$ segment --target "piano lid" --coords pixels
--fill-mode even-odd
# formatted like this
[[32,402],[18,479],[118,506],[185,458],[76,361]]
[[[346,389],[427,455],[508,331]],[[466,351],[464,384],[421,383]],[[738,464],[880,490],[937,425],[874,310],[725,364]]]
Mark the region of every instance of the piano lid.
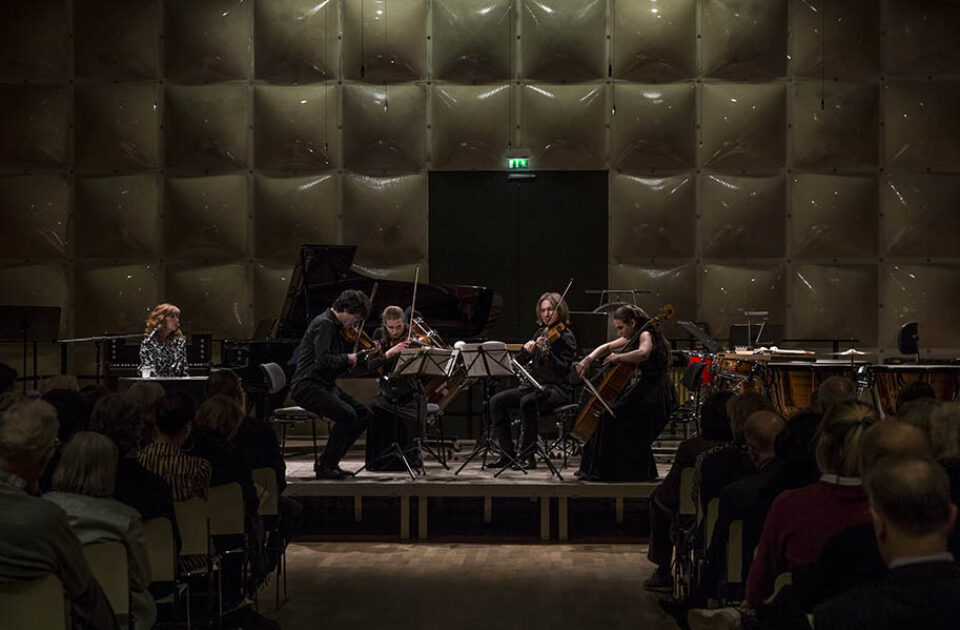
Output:
[[[309,321],[329,307],[344,289],[358,289],[369,295],[375,282],[380,282],[366,328],[371,329],[379,327],[379,315],[385,307],[392,304],[405,308],[409,306],[413,296],[413,282],[378,280],[357,270],[353,263],[357,247],[353,245],[301,245],[299,259],[294,268],[276,331],[276,338],[298,338],[302,336]],[[502,298],[491,289],[486,287],[419,282],[416,308],[423,316],[427,324],[447,340],[478,338],[495,323],[502,307]]]

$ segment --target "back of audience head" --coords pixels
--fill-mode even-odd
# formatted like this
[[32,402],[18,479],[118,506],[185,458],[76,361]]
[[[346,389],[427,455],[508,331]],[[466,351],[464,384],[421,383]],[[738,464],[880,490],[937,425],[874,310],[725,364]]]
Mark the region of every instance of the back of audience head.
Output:
[[938,418],[941,403],[933,398],[919,398],[906,403],[901,407],[897,408],[896,418],[901,421],[917,427],[926,434],[932,446],[936,449],[935,434],[941,432],[934,425]]
[[17,373],[15,369],[4,363],[0,363],[0,395],[14,390],[16,383]]
[[105,435],[115,443],[121,457],[133,451],[138,447],[143,425],[143,417],[138,407],[120,394],[112,393],[104,396],[97,401],[90,416],[89,429]]
[[60,389],[64,389],[79,392],[80,388],[78,380],[74,375],[56,375],[44,379],[40,384],[40,392],[41,396],[53,390]]
[[92,431],[79,431],[63,447],[60,460],[53,475],[53,490],[98,497],[111,497],[114,491],[118,458],[118,450],[114,443],[105,435]]
[[729,400],[735,396],[731,391],[717,391],[710,395],[704,402],[701,409],[701,420],[702,436],[709,440],[724,442],[732,441],[733,437],[731,426],[726,406]]
[[195,417],[195,424],[213,433],[222,439],[229,441],[234,437],[244,417],[244,412],[233,399],[221,395],[217,395],[206,400],[197,410]]
[[814,410],[824,413],[834,405],[840,403],[854,401],[856,398],[857,386],[851,379],[840,376],[831,376],[824,380],[820,385],[817,391],[817,400],[819,407]]
[[834,474],[846,477],[859,477],[859,447],[864,431],[876,421],[872,406],[857,402],[841,402],[830,407],[824,415],[819,425],[817,443],[815,452],[818,468],[822,474]]
[[873,465],[879,460],[885,457],[896,456],[912,456],[929,457],[931,453],[931,447],[927,435],[916,427],[892,418],[888,418],[874,424],[864,432],[860,443],[859,464],[861,478],[865,477]]
[[212,370],[206,382],[206,389],[208,397],[220,395],[225,396],[241,404],[244,397],[244,392],[240,378],[231,370],[226,369]]
[[13,405],[0,414],[0,467],[21,477],[30,484],[35,483],[40,478],[46,465],[55,453],[58,426],[57,413],[53,406],[43,400],[26,400]]
[[169,438],[178,437],[184,440],[189,434],[189,428],[196,412],[196,404],[189,395],[179,392],[173,392],[164,396],[155,403],[154,410],[155,422],[157,431]]
[[0,413],[1,413],[15,404],[28,400],[27,396],[21,392],[14,391],[10,391],[5,393],[0,394]]
[[960,460],[960,402],[952,401],[941,403],[932,416],[929,437],[933,450],[933,457],[942,463],[954,463]]
[[947,540],[955,524],[957,507],[951,504],[949,480],[943,468],[933,458],[920,456],[889,456],[880,459],[871,467],[864,482],[871,506],[871,514],[880,552],[887,564],[899,557],[915,557],[945,551],[947,547]]
[[727,413],[730,419],[731,430],[735,440],[742,441],[744,426],[748,418],[754,413],[758,411],[775,411],[771,402],[764,397],[758,394],[750,392],[746,392],[735,396],[728,401],[726,407]]
[[936,399],[936,394],[934,389],[929,383],[922,381],[916,381],[906,384],[898,393],[896,399],[896,407],[898,411],[907,403],[923,398]]
[[775,443],[777,435],[784,429],[785,425],[784,421],[777,413],[769,411],[759,411],[754,413],[747,419],[744,429],[744,438],[751,460],[758,469],[763,467],[775,458]]
[[127,400],[137,405],[144,410],[149,410],[165,395],[165,391],[160,383],[149,381],[138,381],[133,384],[126,390],[122,394]]
[[52,389],[43,394],[42,399],[54,406],[58,414],[59,424],[58,438],[62,442],[69,440],[75,432],[84,428],[87,420],[87,411],[82,398],[78,391],[69,389]]

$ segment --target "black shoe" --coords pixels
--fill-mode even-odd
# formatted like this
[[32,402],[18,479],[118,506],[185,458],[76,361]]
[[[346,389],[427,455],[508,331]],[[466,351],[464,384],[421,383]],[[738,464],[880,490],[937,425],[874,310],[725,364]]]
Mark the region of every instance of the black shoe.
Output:
[[504,468],[513,464],[516,458],[509,456],[505,455],[501,455],[498,459],[486,463],[485,466],[487,468],[499,469]]
[[316,469],[316,479],[335,480],[342,480],[346,478],[346,475],[337,468],[329,468],[321,466]]
[[657,601],[662,610],[674,618],[681,627],[689,627],[687,624],[687,614],[690,609],[690,605],[687,599],[677,599],[671,596],[664,596]]
[[342,468],[338,464],[336,468],[336,471],[340,473],[345,477],[352,477],[356,475],[356,472],[349,471]]
[[536,460],[535,456],[530,456],[523,459],[519,464],[519,468],[525,470],[529,470],[536,469]]
[[646,579],[643,583],[643,587],[647,590],[665,592],[672,592],[673,586],[673,578],[669,570],[658,567],[651,576]]

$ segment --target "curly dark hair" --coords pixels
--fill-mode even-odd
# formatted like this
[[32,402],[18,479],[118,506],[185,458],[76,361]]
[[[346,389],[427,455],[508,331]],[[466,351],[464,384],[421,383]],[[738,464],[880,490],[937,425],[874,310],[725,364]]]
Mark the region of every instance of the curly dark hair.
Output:
[[364,318],[368,316],[371,309],[371,303],[369,297],[361,291],[353,289],[347,289],[337,297],[332,306],[333,311],[344,312]]

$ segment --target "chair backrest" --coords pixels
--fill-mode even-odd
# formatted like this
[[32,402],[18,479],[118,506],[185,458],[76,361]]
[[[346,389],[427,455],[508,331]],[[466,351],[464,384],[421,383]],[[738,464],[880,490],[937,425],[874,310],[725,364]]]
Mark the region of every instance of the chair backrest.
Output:
[[198,497],[184,501],[174,502],[176,520],[181,537],[181,547],[180,556],[208,555],[209,549],[209,528],[206,502]]
[[715,497],[708,502],[706,515],[705,530],[705,548],[709,547],[711,543],[715,526],[718,518],[719,498]]
[[287,380],[286,375],[281,366],[276,363],[272,362],[259,365],[263,373],[267,382],[270,394],[274,394],[281,390],[286,386]]
[[279,492],[276,472],[273,468],[267,467],[252,470],[253,481],[257,487],[259,495],[259,502],[258,511],[261,516],[273,516],[278,514],[278,496]]
[[771,603],[779,594],[781,590],[787,586],[792,585],[792,573],[788,572],[780,573],[775,580],[774,589],[773,593],[764,601],[767,603]]
[[695,467],[684,467],[681,471],[679,498],[679,508],[678,513],[681,515],[696,515],[696,507],[693,500],[693,484],[695,472]]
[[151,582],[172,582],[176,580],[176,553],[172,525],[169,519],[160,517],[148,520],[143,522],[144,539],[151,570]]
[[83,551],[92,573],[96,578],[107,597],[115,614],[119,616],[130,614],[130,590],[126,548],[121,542],[115,541],[92,543],[83,546]]
[[208,496],[207,504],[209,521],[209,528],[210,534],[216,536],[221,535],[244,534],[244,506],[242,490],[238,482],[230,483],[211,487]]
[[62,584],[57,576],[50,574],[33,580],[0,584],[0,616],[4,630],[65,630],[68,625],[67,607]]
[[742,582],[743,546],[743,521],[738,519],[731,522],[729,529],[729,534],[726,546],[726,582],[729,584],[737,584]]

